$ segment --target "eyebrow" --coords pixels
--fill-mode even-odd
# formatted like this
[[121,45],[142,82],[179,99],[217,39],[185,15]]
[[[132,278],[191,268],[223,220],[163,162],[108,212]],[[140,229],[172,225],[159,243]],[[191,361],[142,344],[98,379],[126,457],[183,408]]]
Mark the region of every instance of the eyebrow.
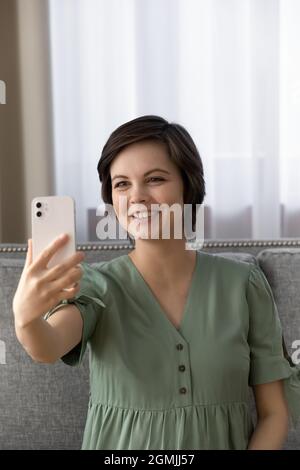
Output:
[[[171,174],[167,171],[159,168],[155,168],[151,170],[150,170],[145,173],[144,172],[144,176],[146,176],[151,173],[155,171],[164,172],[162,173]],[[127,179],[129,178],[125,175],[116,175],[112,178],[111,182],[112,181],[117,178],[123,178]]]

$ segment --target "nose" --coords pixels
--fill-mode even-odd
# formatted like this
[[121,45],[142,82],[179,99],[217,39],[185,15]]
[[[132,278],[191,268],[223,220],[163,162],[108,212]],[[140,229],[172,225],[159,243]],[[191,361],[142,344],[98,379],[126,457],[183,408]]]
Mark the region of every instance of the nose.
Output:
[[130,205],[138,203],[146,203],[148,199],[148,196],[141,185],[137,184],[135,185],[133,184],[129,191],[128,199],[129,205]]

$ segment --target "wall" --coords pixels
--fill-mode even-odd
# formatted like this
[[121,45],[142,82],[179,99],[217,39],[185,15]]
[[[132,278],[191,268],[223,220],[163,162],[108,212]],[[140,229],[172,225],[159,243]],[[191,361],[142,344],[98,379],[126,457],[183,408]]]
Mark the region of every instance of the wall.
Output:
[[31,199],[37,195],[41,196],[53,193],[53,159],[51,117],[51,87],[48,30],[48,0],[1,0],[0,5],[0,79],[6,82],[6,104],[0,106],[0,242],[25,242],[31,233],[30,210]]

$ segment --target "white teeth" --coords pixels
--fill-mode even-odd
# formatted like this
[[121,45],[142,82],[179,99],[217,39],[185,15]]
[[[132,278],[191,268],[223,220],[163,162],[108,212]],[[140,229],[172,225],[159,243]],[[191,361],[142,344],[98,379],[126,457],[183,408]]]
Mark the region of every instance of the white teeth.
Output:
[[151,216],[151,213],[145,212],[142,213],[142,212],[134,214],[133,215],[134,218],[142,219],[149,218],[147,217]]

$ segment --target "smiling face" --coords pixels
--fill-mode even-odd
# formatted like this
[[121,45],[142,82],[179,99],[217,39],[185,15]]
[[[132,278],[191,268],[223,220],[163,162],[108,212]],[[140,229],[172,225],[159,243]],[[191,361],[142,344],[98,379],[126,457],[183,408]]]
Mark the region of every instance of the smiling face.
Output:
[[[112,200],[115,212],[119,221],[123,228],[136,238],[151,238],[150,222],[155,226],[160,236],[153,238],[160,238],[162,233],[162,212],[152,212],[150,216],[145,216],[153,209],[157,209],[162,204],[168,206],[178,204],[183,208],[183,183],[179,169],[169,158],[166,147],[162,142],[144,141],[132,144],[128,146],[118,154],[111,164],[110,171],[112,186]],[[173,232],[174,214],[170,210],[170,236]],[[138,218],[136,213],[142,211]],[[123,204],[120,203],[123,196]]]

